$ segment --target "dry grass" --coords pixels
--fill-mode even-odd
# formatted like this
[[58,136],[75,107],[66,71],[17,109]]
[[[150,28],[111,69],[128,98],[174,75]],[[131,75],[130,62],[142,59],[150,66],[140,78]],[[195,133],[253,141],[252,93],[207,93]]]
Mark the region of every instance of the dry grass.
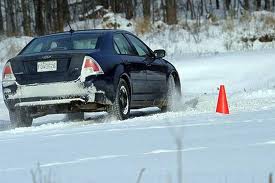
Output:
[[47,173],[43,172],[39,163],[38,163],[36,168],[33,170],[31,170],[32,182],[35,183],[57,183],[54,181],[54,177],[51,171],[50,171]]
[[268,28],[274,28],[275,26],[275,17],[270,15],[265,16],[263,18],[264,26],[266,26]]
[[225,47],[227,51],[231,51],[232,49],[233,44],[233,40],[231,39],[227,39],[229,40],[225,40],[224,43],[224,47]]
[[147,19],[140,18],[136,20],[135,32],[138,34],[142,34],[150,32],[151,30],[152,24],[151,26],[151,21],[148,19]]
[[113,22],[115,23],[111,22],[106,24],[103,26],[103,28],[114,29],[120,28],[121,25],[119,23],[115,22]]
[[207,16],[207,18],[210,24],[215,25],[219,25],[219,19],[215,14],[211,13]]
[[250,15],[249,11],[244,11],[240,18],[240,23],[247,23],[251,22],[252,18],[254,18]]
[[225,32],[233,32],[235,30],[235,26],[234,19],[230,18],[227,18],[224,22],[222,26],[222,30]]

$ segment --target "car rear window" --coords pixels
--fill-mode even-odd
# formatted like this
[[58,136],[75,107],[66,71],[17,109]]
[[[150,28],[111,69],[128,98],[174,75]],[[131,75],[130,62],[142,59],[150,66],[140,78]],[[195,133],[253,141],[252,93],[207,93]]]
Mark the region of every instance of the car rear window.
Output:
[[97,34],[93,33],[95,34],[83,34],[69,35],[49,36],[45,37],[37,38],[30,43],[21,53],[22,54],[28,54],[44,52],[50,52],[66,50],[82,50],[93,49],[97,49],[100,42],[100,38],[103,34]]

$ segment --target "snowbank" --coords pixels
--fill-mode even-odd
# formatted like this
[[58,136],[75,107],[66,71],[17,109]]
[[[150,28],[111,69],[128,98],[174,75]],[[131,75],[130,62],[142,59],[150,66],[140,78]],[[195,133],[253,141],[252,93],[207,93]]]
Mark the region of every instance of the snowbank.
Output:
[[[275,37],[275,31],[274,27],[275,19],[275,14],[268,12],[263,11],[259,12],[255,12],[251,15],[244,15],[238,20],[232,19],[222,20],[218,20],[214,23],[208,20],[203,20],[199,26],[195,21],[187,20],[189,21],[181,20],[178,25],[169,26],[160,21],[148,25],[143,23],[140,18],[136,20],[126,20],[123,14],[116,14],[109,12],[99,19],[88,19],[84,21],[79,21],[71,24],[71,26],[76,30],[103,28],[111,29],[115,27],[132,32],[137,35],[154,50],[162,48],[166,50],[168,58],[174,58],[179,56],[202,55],[214,55],[218,53],[222,53],[257,50],[270,49],[275,48],[275,41],[269,41],[265,42],[259,41],[259,38],[267,35],[270,37]],[[23,37],[17,38],[13,37],[11,38],[3,39],[0,43],[0,62],[4,62],[18,53],[32,38],[28,37]],[[146,26],[147,32],[143,34],[138,31]],[[66,26],[63,30],[68,31],[70,27]]]
[[[115,14],[111,12],[108,13],[101,18],[95,20],[89,20],[76,22],[71,26],[75,29],[114,28],[114,27],[132,32],[137,35],[154,50],[162,48],[166,50],[169,57],[172,58],[178,55],[211,55],[219,53],[268,49],[275,48],[275,41],[269,41],[263,40],[266,42],[259,41],[259,38],[267,35],[270,37],[275,37],[275,31],[274,27],[275,19],[275,14],[269,12],[262,11],[258,12],[255,12],[251,15],[245,14],[237,19],[232,19],[220,20],[217,18],[216,22],[202,18],[201,23],[194,21],[183,18],[179,21],[178,25],[169,26],[161,21],[158,21],[152,24],[146,24],[142,21],[142,17],[135,20],[129,20],[125,19],[123,14]],[[146,30],[147,32],[143,33],[139,30]],[[65,27],[65,30],[69,30],[69,27]]]
[[25,47],[27,43],[31,41],[33,39],[30,37],[11,37],[9,38],[2,38],[2,40],[0,42],[0,63],[4,63],[9,59],[17,55],[21,50],[21,49]]

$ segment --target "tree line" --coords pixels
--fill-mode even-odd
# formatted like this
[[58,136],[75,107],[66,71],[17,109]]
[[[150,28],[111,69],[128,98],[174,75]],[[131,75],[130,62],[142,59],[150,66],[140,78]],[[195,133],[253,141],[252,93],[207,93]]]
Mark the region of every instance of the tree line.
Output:
[[[152,22],[161,20],[169,24],[177,24],[179,18],[194,19],[218,12],[222,12],[224,17],[228,16],[232,12],[236,14],[241,11],[247,11],[249,12],[263,10],[270,11],[274,11],[275,7],[275,0],[0,0],[0,34],[4,34],[8,36],[24,35],[29,36],[38,35],[42,35],[55,32],[62,32],[69,21],[70,22],[83,21],[86,19],[93,19],[98,18],[97,7],[99,5],[116,13],[124,13],[126,19],[134,19],[141,16],[145,20]],[[142,12],[141,14],[137,12]]]

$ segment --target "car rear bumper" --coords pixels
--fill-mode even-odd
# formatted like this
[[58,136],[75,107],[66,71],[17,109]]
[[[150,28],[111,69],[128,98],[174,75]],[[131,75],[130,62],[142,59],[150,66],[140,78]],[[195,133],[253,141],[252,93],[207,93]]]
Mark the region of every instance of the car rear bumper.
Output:
[[79,103],[85,103],[85,100],[81,98],[73,98],[71,99],[61,99],[45,100],[38,101],[22,102],[22,101],[15,104],[15,107],[26,107],[41,106],[45,106],[61,104],[69,104],[81,102]]
[[96,103],[104,105],[112,104],[107,98],[104,91],[97,90],[97,88],[92,84],[88,85],[79,81],[73,81],[71,82],[63,82],[42,84],[24,85],[20,85],[16,83],[8,87],[4,87],[3,91],[5,102],[8,108],[11,109],[18,107],[25,107],[48,106],[53,106],[57,105],[61,106],[73,104],[80,104],[82,105],[92,103]]

